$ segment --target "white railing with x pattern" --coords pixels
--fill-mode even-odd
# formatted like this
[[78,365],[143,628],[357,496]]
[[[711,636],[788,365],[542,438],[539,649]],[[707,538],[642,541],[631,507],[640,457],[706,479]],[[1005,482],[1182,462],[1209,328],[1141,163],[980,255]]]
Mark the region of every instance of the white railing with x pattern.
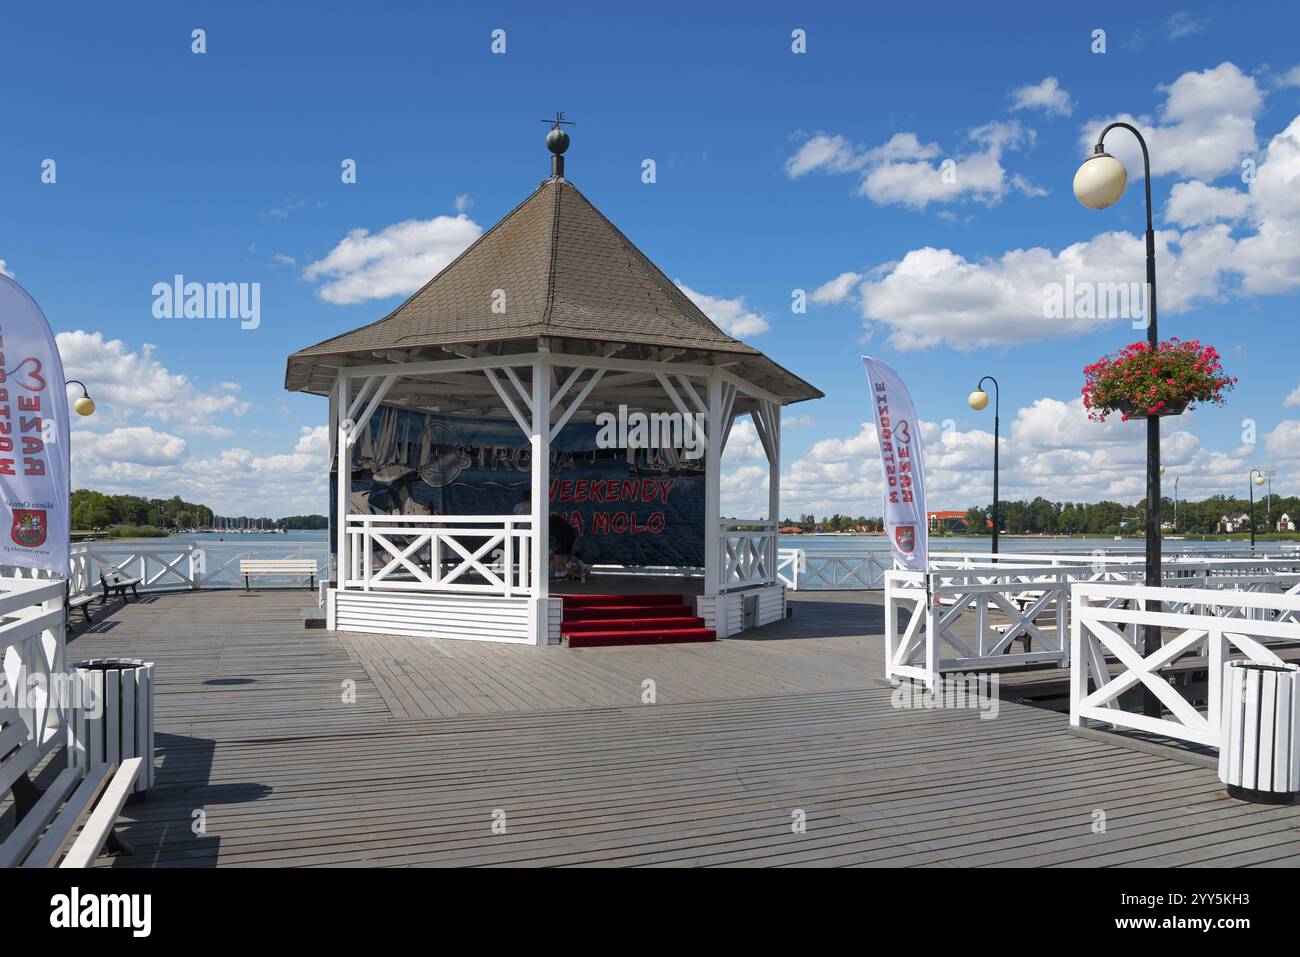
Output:
[[[931,574],[898,570],[885,573],[886,611],[886,676],[892,679],[907,678],[923,682],[929,689],[937,686],[939,673],[990,664],[1006,665],[1045,662],[1065,664],[1069,650],[1065,640],[1069,618],[1070,569],[1049,566],[1034,570],[1032,578],[1019,570],[989,568]],[[1023,650],[1012,651],[1016,640],[1023,642]],[[906,619],[899,631],[899,615]]]
[[107,540],[73,545],[71,555],[71,594],[78,595],[98,593],[101,573],[107,568],[117,568],[125,578],[140,578],[139,591],[245,587],[239,571],[239,561],[249,559],[291,559],[316,561],[319,581],[329,577],[331,559],[327,542],[271,542],[117,541]]
[[778,538],[777,523],[773,521],[727,519],[719,523],[720,547],[719,551],[720,561],[718,587],[721,592],[759,585],[769,585],[778,581]]
[[531,568],[532,518],[525,515],[446,516],[348,515],[350,568],[343,586],[349,590],[372,591],[379,590],[464,593],[520,597],[537,595],[537,569]]
[[779,575],[783,583],[795,590],[802,589],[877,590],[884,587],[884,574],[893,568],[892,557],[887,553],[871,553],[852,555],[833,553],[820,553],[811,550],[786,548],[779,551]]
[[[1089,719],[1216,748],[1220,746],[1224,664],[1234,656],[1277,665],[1282,660],[1267,647],[1270,643],[1300,641],[1300,584],[1280,595],[1219,589],[1192,589],[1105,584],[1077,584],[1073,588],[1070,721],[1078,727]],[[1191,685],[1171,683],[1162,672],[1189,656],[1204,658],[1208,681],[1203,701],[1192,697]],[[1143,713],[1139,705],[1121,703],[1121,696],[1144,685],[1160,704],[1158,716]],[[1150,625],[1161,629],[1161,646],[1141,652],[1135,648],[1138,631]]]
[[[1070,661],[1069,630],[1072,611],[1071,587],[1079,583],[1106,584],[1125,589],[1137,587],[1145,574],[1142,564],[1094,562],[1035,566],[1013,561],[985,562],[924,572],[886,572],[886,677],[912,678],[934,688],[941,672],[986,665],[1006,666],[1049,661],[1065,667]],[[1275,562],[1252,559],[1205,562],[1166,562],[1163,567],[1165,587],[1176,593],[1200,589],[1240,594],[1278,595],[1300,587],[1300,573],[1293,562]],[[902,632],[898,628],[898,616],[906,617]],[[1024,644],[1020,652],[1012,649],[1017,639]]]

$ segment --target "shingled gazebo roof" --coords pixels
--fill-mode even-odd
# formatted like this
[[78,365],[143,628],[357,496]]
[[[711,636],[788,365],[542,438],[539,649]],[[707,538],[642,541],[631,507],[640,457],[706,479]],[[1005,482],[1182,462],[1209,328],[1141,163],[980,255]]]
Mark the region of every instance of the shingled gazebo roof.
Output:
[[[734,369],[788,403],[818,397],[823,394],[749,345],[724,333],[666,276],[566,179],[554,175],[436,276],[384,318],[290,355],[285,382],[289,390],[327,394],[337,367],[406,358],[431,358],[455,347],[499,343],[511,351],[535,348],[539,339],[559,340],[559,348],[584,349],[588,343],[616,343],[682,351],[697,355],[724,354]],[[504,292],[504,311],[492,311],[498,301]]]

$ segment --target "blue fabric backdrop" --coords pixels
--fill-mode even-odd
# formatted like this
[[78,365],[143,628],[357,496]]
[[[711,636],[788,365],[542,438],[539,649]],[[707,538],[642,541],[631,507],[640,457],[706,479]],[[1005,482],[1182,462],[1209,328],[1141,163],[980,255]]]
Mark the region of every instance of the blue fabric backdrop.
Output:
[[[575,547],[590,564],[703,566],[704,459],[686,459],[674,450],[598,449],[595,424],[567,425],[551,445],[550,509],[570,520],[579,536]],[[385,408],[375,414],[353,454],[351,509],[355,513],[510,514],[530,487],[531,449],[515,422],[443,416]],[[330,498],[331,525],[337,520],[333,477]]]

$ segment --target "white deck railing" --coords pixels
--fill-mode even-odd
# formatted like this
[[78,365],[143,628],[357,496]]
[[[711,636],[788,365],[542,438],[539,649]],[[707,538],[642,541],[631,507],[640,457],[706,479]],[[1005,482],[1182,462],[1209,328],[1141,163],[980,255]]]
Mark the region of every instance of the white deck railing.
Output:
[[806,569],[806,554],[803,549],[787,548],[778,548],[778,558],[776,572],[778,580],[788,588],[792,590],[798,590],[801,576]]
[[64,726],[65,688],[62,683],[66,668],[64,595],[65,583],[61,580],[21,577],[0,577],[0,657],[3,661],[3,705],[17,707],[33,740],[39,743],[44,752],[57,746]]
[[[778,548],[777,578],[791,589],[875,590],[885,588],[885,573],[893,569],[892,554],[884,551],[849,553],[834,551],[820,552],[814,548]],[[1112,554],[1099,549],[1092,552],[1058,553],[1002,552],[997,557],[988,552],[937,551],[930,554],[929,564],[931,570],[979,569],[988,567],[1041,569],[1072,568],[1092,568],[1097,580],[1141,580],[1145,559],[1141,554]],[[1295,556],[1167,555],[1163,559],[1167,577],[1216,577],[1262,575],[1300,571],[1300,560]]]
[[[979,666],[1007,666],[1049,661],[1063,667],[1071,661],[1068,640],[1072,610],[1071,587],[1078,584],[1103,584],[1126,590],[1109,600],[1118,606],[1145,575],[1142,563],[1069,563],[1034,565],[1005,559],[996,564],[963,560],[961,567],[940,568],[929,573],[894,571],[886,572],[886,677],[915,679],[935,688],[940,673]],[[1200,590],[1279,596],[1300,587],[1300,574],[1294,561],[1266,563],[1252,559],[1164,563],[1165,588],[1175,594]],[[1023,651],[1011,651],[1017,639],[1025,643]],[[901,633],[897,623],[900,613],[907,621]]]
[[171,542],[164,539],[150,542],[108,540],[76,544],[71,551],[72,595],[98,592],[100,572],[107,566],[117,567],[125,577],[141,579],[138,590],[170,590],[208,588],[243,587],[244,583],[239,571],[239,562],[244,559],[315,559],[318,566],[318,580],[328,578],[332,561],[327,542],[239,542],[235,541]]
[[798,581],[794,587],[851,590],[876,590],[884,587],[884,574],[893,568],[892,556],[888,553],[872,553],[852,555],[801,550],[803,558]]
[[719,550],[720,562],[717,585],[721,592],[758,585],[769,585],[777,581],[779,535],[775,521],[727,519],[719,523],[720,546]]
[[344,589],[366,591],[382,590],[485,594],[506,597],[536,596],[538,570],[531,565],[532,516],[506,515],[487,516],[355,515],[347,516],[350,564]]
[[[993,664],[1002,666],[1044,662],[1066,664],[1068,653],[1069,589],[1075,574],[1092,575],[1092,571],[1046,566],[1031,571],[990,568],[936,573],[893,570],[885,572],[886,676],[892,679],[907,678],[923,682],[929,688],[936,688],[940,672]],[[957,623],[964,618],[974,626],[969,633],[959,634]],[[1025,650],[1012,652],[1012,644],[1019,639],[1025,643]],[[901,633],[897,624],[901,613],[907,621]]]
[[[1236,652],[1252,660],[1279,665],[1280,659],[1265,645],[1280,641],[1300,641],[1300,584],[1281,595],[1214,589],[1153,588],[1132,585],[1078,584],[1072,588],[1070,721],[1076,727],[1092,720],[1213,747],[1220,746],[1223,666]],[[1188,655],[1207,657],[1208,688],[1203,706],[1187,696],[1186,688],[1173,685],[1160,673]],[[1144,684],[1163,706],[1160,718],[1122,707],[1118,697]],[[1163,644],[1144,655],[1135,649],[1138,629],[1149,625],[1163,628]],[[1160,610],[1145,610],[1144,606],[1157,603]]]

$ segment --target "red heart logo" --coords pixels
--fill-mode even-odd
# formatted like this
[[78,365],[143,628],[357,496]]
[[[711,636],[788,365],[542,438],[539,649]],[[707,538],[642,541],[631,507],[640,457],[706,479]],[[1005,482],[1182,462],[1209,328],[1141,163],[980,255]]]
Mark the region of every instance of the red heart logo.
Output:
[[[21,388],[31,392],[42,392],[46,387],[46,381],[42,374],[42,363],[35,357],[27,357],[13,370],[9,374],[10,381],[16,381]],[[23,370],[30,363],[34,367],[29,370]]]

